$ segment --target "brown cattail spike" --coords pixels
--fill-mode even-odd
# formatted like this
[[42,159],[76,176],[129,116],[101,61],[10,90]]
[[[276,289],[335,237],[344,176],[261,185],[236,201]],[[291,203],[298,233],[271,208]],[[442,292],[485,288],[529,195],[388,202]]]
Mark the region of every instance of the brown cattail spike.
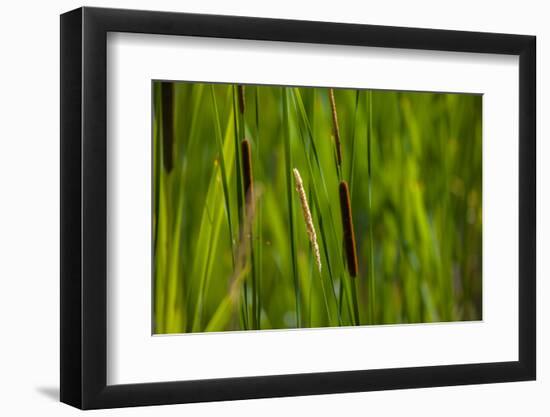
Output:
[[337,112],[334,94],[334,91],[331,87],[329,90],[329,97],[332,114],[333,126],[333,131],[335,140],[337,159],[338,166],[341,166],[342,162],[342,156],[340,136],[338,122]]
[[174,119],[173,96],[174,87],[173,83],[164,82],[161,83],[162,121],[162,126],[163,148],[162,150],[164,167],[169,174],[173,167],[173,152],[174,130]]
[[346,255],[348,268],[350,276],[355,277],[357,276],[358,266],[355,237],[353,225],[352,214],[348,185],[346,181],[341,181],[340,183],[339,190],[344,239],[344,244]]
[[246,201],[245,207],[251,207],[254,200],[253,178],[252,165],[252,158],[251,147],[250,143],[246,138],[241,142],[242,164],[243,185]]
[[244,114],[245,108],[245,87],[242,85],[238,85],[238,97],[239,109],[241,114]]

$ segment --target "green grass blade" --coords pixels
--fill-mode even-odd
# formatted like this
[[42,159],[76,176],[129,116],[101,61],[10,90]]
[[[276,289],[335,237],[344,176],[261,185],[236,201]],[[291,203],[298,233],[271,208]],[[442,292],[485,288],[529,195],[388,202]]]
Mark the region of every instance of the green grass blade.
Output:
[[356,96],[354,112],[351,137],[352,139],[352,144],[350,156],[350,165],[349,174],[348,179],[349,177],[349,183],[350,199],[352,199],[354,188],[353,189],[355,172],[356,160],[355,162],[356,156],[356,128],[359,105],[360,92],[358,89],[356,92]]
[[232,254],[233,264],[235,260],[233,252],[233,247],[234,237],[231,214],[231,208],[229,200],[229,191],[227,174],[225,162],[223,140],[221,130],[216,97],[215,96],[214,87],[212,84],[210,88],[215,120],[214,123],[216,134],[216,141],[218,148],[220,166],[221,170],[222,182],[225,206],[229,232],[229,242]]
[[[189,277],[199,277],[195,287],[190,288],[186,295],[186,304],[192,313],[192,320],[188,323],[187,332],[198,326],[194,318],[199,314],[203,301],[201,297],[205,295],[204,290],[208,277],[207,271],[212,271],[211,263],[213,258],[208,258],[210,247],[218,241],[217,237],[222,223],[219,219],[227,216],[226,195],[224,191],[221,169],[223,159],[228,165],[227,176],[231,175],[235,156],[232,144],[232,129],[229,128],[232,115],[230,113],[222,147],[222,151],[218,159],[218,163],[213,166],[209,184],[206,191],[205,208],[202,212],[197,240],[194,246],[194,250],[191,254],[192,264]],[[232,262],[234,261],[234,252],[231,246],[230,251]],[[231,236],[228,222],[227,233]],[[216,237],[216,242],[212,242],[212,237]]]

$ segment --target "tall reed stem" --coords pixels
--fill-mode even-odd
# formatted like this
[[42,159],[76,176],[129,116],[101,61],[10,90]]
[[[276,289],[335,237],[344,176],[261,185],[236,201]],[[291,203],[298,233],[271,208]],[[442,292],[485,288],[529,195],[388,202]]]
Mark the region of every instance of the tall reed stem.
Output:
[[300,286],[298,280],[298,274],[296,254],[296,246],[295,223],[292,180],[292,150],[290,134],[289,109],[287,93],[287,89],[281,87],[283,108],[283,122],[285,149],[285,165],[287,193],[287,199],[289,218],[290,249],[292,264],[292,275],[294,284],[295,294],[296,322],[297,327],[301,327],[301,301]]
[[[245,217],[250,217],[255,210],[254,203],[255,205],[254,185],[252,165],[252,155],[250,142],[245,138],[241,143],[242,164],[243,184],[243,189],[245,197]],[[252,235],[252,228],[250,228],[249,235],[241,238],[250,240],[250,247],[252,286],[252,324],[254,329],[259,329],[258,295],[255,270],[254,253],[254,247]]]
[[342,161],[342,153],[340,135],[338,120],[337,111],[333,88],[329,88],[329,98],[331,109],[333,124],[333,132],[335,141],[337,161],[337,164],[340,170],[341,169]]
[[369,272],[369,294],[368,298],[369,302],[369,307],[370,323],[374,325],[375,319],[375,298],[374,251],[373,231],[372,208],[372,160],[371,153],[372,131],[372,90],[369,90],[368,97],[369,120],[367,141],[368,165],[368,211],[369,233],[369,264],[368,268]]
[[[243,220],[243,195],[241,169],[241,155],[240,150],[241,132],[239,120],[239,114],[242,123],[242,114],[240,111],[238,103],[239,99],[238,87],[234,85],[232,86],[233,104],[234,139],[235,149],[236,177],[237,211],[239,230],[242,230]],[[246,280],[243,283],[241,310],[241,320],[245,330],[249,329],[248,304],[248,286]]]
[[[344,247],[349,275],[353,278],[357,277],[358,269],[358,263],[357,259],[355,235],[354,231],[351,204],[349,192],[349,188],[347,182],[344,180],[340,182],[339,191],[343,230]],[[359,325],[359,314],[357,297],[355,283],[355,279],[353,279],[348,283],[350,286],[350,295],[352,303],[353,315],[356,325]]]
[[170,173],[173,167],[174,127],[174,84],[170,82],[163,82],[161,85],[162,116],[163,156],[163,161],[165,170]]
[[[262,212],[262,203],[259,199],[256,203],[256,216],[257,230],[255,238],[257,245],[255,252],[256,268],[255,273],[257,284],[258,309],[257,312],[257,321],[261,328],[262,297],[262,284],[263,262],[263,257]],[[255,114],[256,136],[256,160],[261,162],[260,144],[261,146],[260,131],[260,121],[259,117],[260,99],[259,88],[258,85],[255,89]],[[257,175],[261,175],[261,164],[257,164],[259,165],[256,170]]]
[[339,188],[340,202],[342,219],[344,242],[344,246],[346,255],[347,265],[350,276],[355,277],[357,276],[358,268],[358,264],[356,250],[355,234],[354,232],[352,214],[348,185],[346,181],[341,181]]

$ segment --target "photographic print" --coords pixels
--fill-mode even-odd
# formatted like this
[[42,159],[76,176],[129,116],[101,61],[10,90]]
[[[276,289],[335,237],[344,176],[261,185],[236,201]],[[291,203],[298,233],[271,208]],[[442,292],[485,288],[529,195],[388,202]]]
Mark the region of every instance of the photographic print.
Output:
[[[170,12],[82,7],[60,15],[60,400],[81,410],[524,381],[536,380],[536,37],[516,34]],[[223,70],[211,63],[230,62]]]
[[482,96],[478,94],[420,92],[313,87],[224,84],[176,81],[152,81],[152,160],[153,334],[166,334],[468,321],[482,320]]

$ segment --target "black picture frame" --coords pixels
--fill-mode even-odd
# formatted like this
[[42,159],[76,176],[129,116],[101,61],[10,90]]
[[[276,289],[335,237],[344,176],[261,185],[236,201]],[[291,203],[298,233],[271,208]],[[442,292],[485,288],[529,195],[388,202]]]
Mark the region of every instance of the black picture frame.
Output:
[[[301,21],[96,8],[84,7],[61,15],[61,310],[61,401],[82,409],[104,408],[290,396],[532,380],[536,377],[536,42],[533,36]],[[106,301],[107,297],[107,182],[106,41],[108,32],[121,32],[329,44],[515,55],[519,57],[519,302],[519,361],[506,362],[299,374],[120,385],[107,385]]]

